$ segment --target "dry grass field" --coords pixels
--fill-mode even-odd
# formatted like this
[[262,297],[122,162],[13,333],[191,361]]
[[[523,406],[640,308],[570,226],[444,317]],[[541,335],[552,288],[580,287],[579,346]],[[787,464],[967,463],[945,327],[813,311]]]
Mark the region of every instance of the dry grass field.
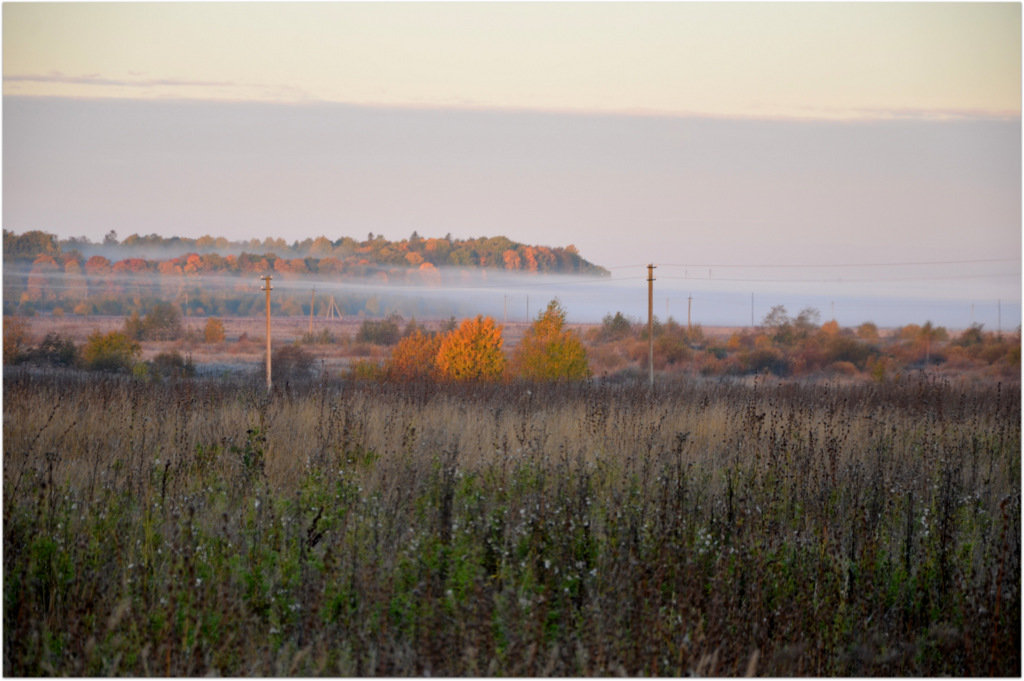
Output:
[[129,376],[11,367],[4,370],[4,673],[8,675],[517,675],[1019,676],[1020,672],[1020,387],[956,384],[934,377],[852,385],[700,380],[661,384],[652,392],[638,384],[396,384],[323,380],[265,390],[254,378],[139,381]]
[[[201,342],[202,332],[208,317],[186,317],[181,320],[186,338],[176,341],[143,341],[141,359],[148,360],[163,352],[177,351],[189,354],[198,366],[211,365],[222,367],[256,369],[265,356],[265,317],[221,317],[225,330],[225,342],[212,344]],[[363,320],[359,318],[325,320],[318,318],[313,323],[314,334],[327,332],[333,336],[335,342],[316,344],[314,352],[318,367],[335,374],[344,370],[353,358],[384,360],[388,348],[355,342]],[[42,338],[53,332],[83,345],[92,333],[122,330],[125,320],[123,316],[82,316],[70,315],[59,317],[39,315],[25,320],[33,337]],[[275,347],[301,340],[310,330],[309,317],[274,316],[272,320],[272,341]],[[504,325],[505,347],[510,349],[516,345],[529,325],[523,322],[511,322]],[[437,329],[443,324],[443,320],[429,320],[422,323],[428,328]],[[582,330],[595,325],[575,325]]]

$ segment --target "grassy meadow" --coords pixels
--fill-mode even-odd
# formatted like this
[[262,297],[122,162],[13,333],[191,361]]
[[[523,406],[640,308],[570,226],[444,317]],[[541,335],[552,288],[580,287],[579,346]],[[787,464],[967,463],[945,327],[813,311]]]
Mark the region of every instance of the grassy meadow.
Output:
[[266,390],[255,381],[198,379],[145,382],[122,376],[5,367],[3,411],[4,675],[389,675],[549,675],[1018,676],[1021,672],[1021,402],[1019,385],[967,384],[924,378],[844,385],[696,380],[656,386],[590,383],[457,385],[364,383],[329,380]]

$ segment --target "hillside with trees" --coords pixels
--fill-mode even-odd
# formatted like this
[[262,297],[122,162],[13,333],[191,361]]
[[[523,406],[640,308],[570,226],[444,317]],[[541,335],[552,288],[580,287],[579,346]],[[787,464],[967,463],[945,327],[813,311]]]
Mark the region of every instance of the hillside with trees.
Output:
[[[521,244],[504,237],[483,237],[474,239],[422,238],[414,231],[409,238],[393,242],[371,232],[363,242],[346,236],[332,241],[323,236],[287,244],[282,238],[237,242],[207,236],[195,238],[130,235],[120,241],[112,230],[100,244],[83,237],[62,240],[41,230],[19,234],[3,230],[4,283],[4,314],[31,314],[37,311],[81,314],[125,314],[159,300],[175,299],[189,315],[245,315],[255,312],[259,302],[251,294],[251,278],[268,273],[277,279],[341,281],[368,280],[374,283],[437,287],[454,278],[463,281],[468,271],[484,278],[489,271],[606,276],[608,271],[582,258],[574,246],[554,247]],[[336,302],[344,314],[381,314],[381,300],[371,295],[352,295]],[[274,299],[282,314],[303,314],[302,306],[309,298],[287,294]],[[198,285],[203,277],[218,277],[216,287]],[[409,314],[430,314],[430,309],[404,310]]]
[[128,268],[138,268],[140,259],[150,270],[166,273],[262,271],[263,258],[270,269],[297,271],[363,274],[360,268],[371,267],[419,268],[426,264],[435,267],[473,267],[539,273],[558,273],[607,274],[606,270],[582,258],[574,246],[554,247],[521,244],[502,236],[456,239],[449,235],[439,238],[423,238],[414,231],[407,239],[392,241],[371,232],[363,242],[344,235],[333,241],[324,236],[289,243],[280,238],[253,239],[245,241],[230,241],[222,237],[203,236],[198,238],[129,235],[121,241],[113,230],[100,242],[93,242],[86,237],[63,239],[42,231],[30,231],[20,235],[4,229],[3,252],[5,261],[32,262],[40,255],[66,259],[70,257],[89,259],[97,255],[113,266],[120,261]]

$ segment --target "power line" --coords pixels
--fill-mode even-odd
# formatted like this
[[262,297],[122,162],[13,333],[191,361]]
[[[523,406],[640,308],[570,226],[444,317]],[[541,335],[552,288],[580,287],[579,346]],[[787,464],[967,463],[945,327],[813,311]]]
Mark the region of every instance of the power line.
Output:
[[[731,264],[703,264],[699,263],[679,264],[664,263],[658,266],[669,267],[702,269],[707,268],[732,269],[800,269],[831,268],[876,267],[894,267],[975,264],[1007,262],[1020,262],[1020,258],[989,258],[979,259],[916,261],[842,263],[833,263],[809,264],[805,263],[783,264],[774,264],[770,263],[745,265]],[[643,267],[643,265],[627,265],[623,266],[608,267],[604,269],[615,269],[627,267]]]
[[[607,277],[575,280],[567,278],[559,281],[526,283],[518,282],[504,282],[492,284],[472,286],[443,286],[444,290],[449,291],[504,289],[513,288],[520,289],[524,288],[563,287],[581,284],[596,284],[623,281],[646,281],[645,277],[639,275],[634,277]],[[418,287],[404,287],[419,290],[423,290]]]
[[792,278],[718,277],[707,278],[703,277],[691,277],[665,276],[660,278],[692,282],[706,281],[752,283],[872,283],[930,281],[938,281],[976,279],[991,279],[1009,277],[1018,277],[1021,273],[991,273],[989,274],[930,276],[884,277],[853,278],[845,277],[803,278],[796,279]]

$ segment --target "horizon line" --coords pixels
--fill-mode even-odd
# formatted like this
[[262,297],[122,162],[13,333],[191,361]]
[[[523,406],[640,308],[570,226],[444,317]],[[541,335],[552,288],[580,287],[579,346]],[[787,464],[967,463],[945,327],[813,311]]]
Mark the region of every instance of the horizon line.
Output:
[[[42,100],[96,103],[107,102],[150,104],[255,105],[285,108],[303,108],[334,107],[361,110],[380,110],[431,113],[461,113],[552,116],[558,117],[617,118],[679,120],[717,120],[753,122],[853,124],[891,122],[962,122],[966,121],[1019,122],[1022,116],[1021,110],[991,110],[964,108],[945,108],[929,109],[906,107],[879,108],[809,109],[805,112],[792,111],[788,113],[737,113],[691,110],[682,111],[645,108],[603,108],[541,107],[521,105],[495,105],[472,102],[435,103],[427,102],[363,102],[308,98],[289,99],[250,97],[220,97],[176,96],[134,97],[126,95],[108,95],[92,94],[70,95],[55,93],[15,93],[4,91],[3,99]],[[3,82],[22,82],[30,77],[4,75]]]

